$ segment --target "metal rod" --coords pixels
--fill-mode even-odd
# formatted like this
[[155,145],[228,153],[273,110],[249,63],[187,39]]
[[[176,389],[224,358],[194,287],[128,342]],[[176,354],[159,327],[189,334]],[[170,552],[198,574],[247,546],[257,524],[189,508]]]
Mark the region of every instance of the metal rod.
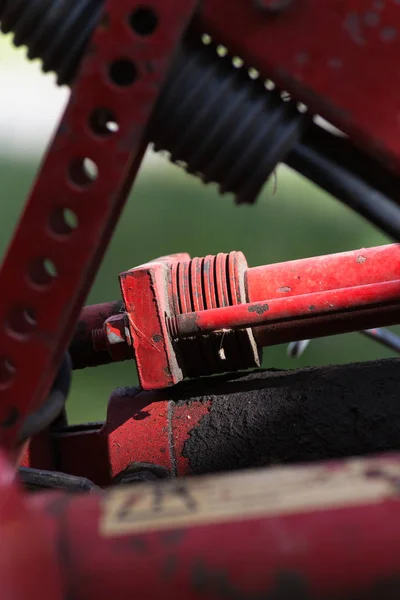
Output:
[[222,308],[212,309],[182,314],[168,320],[168,324],[171,336],[176,339],[211,333],[216,331],[245,328],[259,326],[276,321],[285,321],[301,318],[314,318],[326,314],[345,312],[362,307],[369,308],[389,305],[398,302],[400,291],[400,280],[357,286],[302,295],[285,297]]
[[362,331],[361,333],[379,343],[400,354],[400,337],[394,333],[386,329],[375,328]]

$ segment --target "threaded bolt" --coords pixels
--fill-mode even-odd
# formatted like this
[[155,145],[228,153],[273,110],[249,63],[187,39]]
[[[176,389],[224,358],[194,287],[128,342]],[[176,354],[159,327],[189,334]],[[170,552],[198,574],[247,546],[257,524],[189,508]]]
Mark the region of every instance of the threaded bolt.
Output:
[[179,336],[178,331],[178,327],[177,318],[175,317],[167,317],[166,320],[166,327],[168,334],[172,340],[177,340]]
[[100,329],[96,329],[92,331],[92,341],[94,350],[97,352],[107,351],[107,342],[106,335],[103,329],[101,327]]
[[0,30],[6,34],[13,32],[15,46],[27,46],[27,57],[32,60],[40,58],[44,72],[56,71],[59,85],[71,84],[76,74],[77,69],[91,35],[99,19],[104,4],[104,0],[37,0],[0,0]]

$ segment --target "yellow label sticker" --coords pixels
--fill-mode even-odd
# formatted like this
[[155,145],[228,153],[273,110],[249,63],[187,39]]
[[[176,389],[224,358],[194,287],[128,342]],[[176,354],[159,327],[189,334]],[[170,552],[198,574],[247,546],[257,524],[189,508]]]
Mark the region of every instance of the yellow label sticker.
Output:
[[116,489],[109,492],[104,500],[103,511],[100,527],[102,536],[112,536],[230,521],[344,507],[359,504],[377,503],[390,496],[397,495],[400,472],[400,460],[387,459],[350,460],[340,465],[273,468],[249,471],[242,473],[196,477],[157,482]]

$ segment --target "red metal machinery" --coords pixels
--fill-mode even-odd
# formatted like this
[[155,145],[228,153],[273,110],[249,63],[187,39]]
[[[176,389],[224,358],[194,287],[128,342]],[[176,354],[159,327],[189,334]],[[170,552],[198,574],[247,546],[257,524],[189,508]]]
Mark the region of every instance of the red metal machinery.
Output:
[[[400,4],[395,1],[307,1],[147,0],[107,0],[104,9],[78,67],[59,69],[60,82],[72,84],[71,99],[44,161],[0,271],[0,441],[2,448],[0,470],[0,586],[5,599],[58,598],[157,598],[164,593],[189,598],[272,598],[349,599],[398,598],[400,590],[398,501],[399,457],[394,455],[198,478],[180,476],[271,464],[273,456],[248,462],[252,448],[267,436],[246,438],[249,410],[257,410],[245,391],[273,389],[272,375],[205,380],[203,393],[196,397],[191,383],[176,385],[184,379],[259,367],[261,346],[399,323],[400,251],[398,244],[250,269],[240,251],[192,260],[186,254],[164,257],[121,274],[122,301],[81,309],[159,117],[166,109],[171,79],[182,45],[191,45],[205,33],[289,94],[349,137],[328,136],[334,150],[320,148],[327,135],[275,91],[273,105],[281,117],[282,137],[269,130],[276,152],[259,180],[236,180],[250,168],[246,158],[220,182],[222,190],[238,189],[238,201],[253,201],[262,181],[288,151],[288,162],[318,182],[324,172],[331,190],[400,240],[397,188],[400,160],[397,78],[400,49]],[[75,368],[135,358],[142,390],[114,392],[105,423],[69,428],[62,416],[70,369],[68,350]],[[69,18],[65,3],[58,1],[39,27],[27,35],[39,4],[10,3],[0,1],[1,29],[15,29],[15,43],[27,43],[31,57],[40,51],[46,68],[56,70],[49,57],[59,56]],[[318,450],[318,457],[335,458],[372,451],[359,441],[358,419],[366,416],[366,382],[377,391],[385,385],[396,396],[395,362],[346,371],[358,378],[359,398],[354,388],[345,413],[354,426],[348,453]],[[398,448],[396,411],[384,414],[369,413],[370,428],[394,427],[393,440],[375,444],[375,452]],[[299,391],[308,428],[316,408],[305,414],[311,389],[328,392],[317,372],[310,373],[307,391]],[[61,492],[22,494],[15,472],[24,454],[18,477],[29,487],[48,487],[89,492],[79,496]],[[39,40],[58,10],[65,18],[61,37]],[[227,455],[210,461],[195,469],[201,443],[210,454],[215,440]],[[328,434],[345,416],[336,416],[318,430],[321,447],[332,442]],[[324,375],[337,391],[335,403],[339,406],[346,394],[338,389],[341,372]],[[275,436],[275,461],[291,462],[293,446],[279,451]],[[372,202],[360,204],[359,189],[377,190]],[[214,167],[226,162],[225,150],[215,146]],[[81,21],[92,3],[83,1],[76,10]],[[314,459],[303,433],[303,460]],[[187,168],[192,171],[204,148],[200,145]],[[255,130],[249,154],[261,149]],[[228,405],[217,398],[222,380]],[[267,409],[264,396],[256,414],[265,416]],[[215,413],[229,419],[216,428]],[[204,165],[204,180],[215,178]],[[243,422],[232,404],[236,397]],[[172,159],[180,160],[175,144]]]

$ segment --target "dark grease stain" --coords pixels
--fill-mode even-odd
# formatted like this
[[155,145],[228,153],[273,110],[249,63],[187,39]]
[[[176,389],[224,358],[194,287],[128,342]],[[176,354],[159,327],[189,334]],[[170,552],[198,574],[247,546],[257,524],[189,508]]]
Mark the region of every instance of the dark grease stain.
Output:
[[19,409],[18,411],[17,407],[13,406],[14,407],[11,407],[7,416],[1,423],[1,427],[4,429],[8,429],[14,427],[18,421],[20,416]]
[[268,304],[262,304],[264,305],[249,306],[248,308],[248,312],[251,313],[257,313],[258,315],[262,315],[269,310],[269,308]]
[[315,306],[313,305],[311,305],[308,307],[309,311],[314,311],[315,310]]
[[161,342],[163,338],[162,339],[162,335],[158,334],[154,334],[152,338],[155,343],[157,343]]

